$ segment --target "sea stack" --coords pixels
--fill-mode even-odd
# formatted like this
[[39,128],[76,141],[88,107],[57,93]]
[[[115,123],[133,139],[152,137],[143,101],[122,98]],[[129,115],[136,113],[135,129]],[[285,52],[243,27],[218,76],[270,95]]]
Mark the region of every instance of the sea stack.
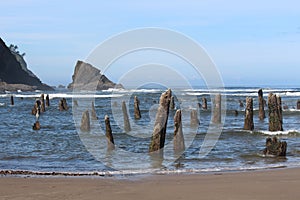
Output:
[[163,147],[164,147],[166,131],[168,118],[169,113],[169,109],[172,93],[171,89],[169,89],[161,95],[155,121],[154,128],[152,135],[151,144],[150,142],[149,152],[158,152],[158,154]]
[[86,132],[90,131],[90,119],[88,110],[86,110],[83,114],[82,116],[80,129],[82,130],[80,131],[86,131]]
[[122,104],[122,108],[124,123],[124,128],[125,132],[127,132],[131,131],[131,128],[128,115],[127,109],[125,101],[123,101]]
[[277,137],[273,137],[271,140],[271,138],[267,138],[266,141],[266,147],[263,153],[265,154],[263,155],[280,156],[286,156],[287,144],[285,141],[282,142],[277,139]]
[[250,131],[254,130],[253,115],[253,99],[251,97],[247,97],[246,100],[245,118],[244,121],[244,130],[252,130]]
[[112,150],[115,149],[114,141],[112,133],[111,125],[110,124],[110,120],[107,114],[105,117],[106,134],[107,144],[108,144],[107,148],[108,150]]
[[137,118],[137,120],[141,118],[141,115],[139,105],[140,103],[138,98],[136,97],[138,96],[134,96],[134,116],[136,120]]
[[283,130],[282,121],[283,123],[282,116],[281,99],[282,98],[278,97],[274,94],[270,93],[268,97],[269,118],[269,131],[283,131]]
[[181,111],[180,109],[176,111],[174,118],[174,138],[173,142],[174,144],[174,149],[175,153],[181,153],[185,150],[185,146],[183,133],[182,128],[182,118]]
[[258,96],[259,108],[259,118],[260,120],[264,120],[266,118],[265,116],[265,112],[264,107],[265,101],[263,97],[263,92],[261,88],[258,92]]
[[215,97],[214,103],[213,118],[213,123],[218,124],[222,123],[221,122],[221,94],[217,94]]

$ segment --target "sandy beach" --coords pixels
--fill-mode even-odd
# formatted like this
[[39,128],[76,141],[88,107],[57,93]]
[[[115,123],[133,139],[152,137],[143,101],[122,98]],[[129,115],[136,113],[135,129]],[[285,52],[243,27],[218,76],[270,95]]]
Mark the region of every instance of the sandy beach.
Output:
[[0,195],[2,200],[13,199],[31,200],[40,199],[70,199],[74,200],[78,199],[82,200],[87,199],[99,199],[103,200],[107,199],[114,200],[126,199],[130,200],[137,199],[209,199],[223,200],[242,199],[248,200],[259,199],[300,199],[300,169],[274,169],[276,170],[249,172],[184,175],[155,175],[147,177],[140,177],[125,179],[106,177],[102,178],[96,177],[77,178],[63,177],[38,178],[34,177],[0,177]]

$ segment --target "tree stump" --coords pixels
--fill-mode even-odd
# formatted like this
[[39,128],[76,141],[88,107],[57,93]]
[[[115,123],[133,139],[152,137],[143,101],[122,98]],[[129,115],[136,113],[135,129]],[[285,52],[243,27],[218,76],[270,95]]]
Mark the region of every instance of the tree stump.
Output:
[[300,100],[298,100],[297,103],[297,109],[300,110]]
[[193,109],[192,111],[191,109],[190,118],[190,124],[192,127],[199,126],[200,122],[198,118],[198,115],[197,110]]
[[170,105],[170,109],[173,110],[175,109],[175,103],[174,96],[171,97]]
[[36,121],[33,126],[33,130],[40,130],[40,125],[39,121]]
[[95,108],[94,103],[95,102],[92,102],[92,106],[91,113],[92,120],[98,120],[98,119]]
[[10,100],[12,107],[14,104],[14,99],[13,95],[11,95]]
[[285,141],[282,142],[277,139],[277,137],[273,137],[271,140],[271,138],[267,138],[266,141],[266,148],[264,150],[264,155],[279,156],[286,156],[287,144]]
[[202,97],[202,108],[203,110],[207,110],[207,99],[204,97]]
[[253,115],[253,99],[251,97],[247,97],[246,100],[245,118],[244,121],[244,130],[252,130],[250,131],[254,130]]
[[140,103],[138,98],[137,97],[136,95],[134,98],[134,116],[136,120],[137,118],[137,120],[141,118],[141,115],[139,105]]
[[258,92],[258,96],[259,108],[259,118],[260,120],[264,120],[266,118],[265,113],[264,107],[265,101],[263,97],[263,92],[261,88]]
[[181,153],[185,150],[185,146],[183,133],[182,128],[182,118],[181,111],[180,109],[176,111],[174,118],[174,141],[173,139],[174,147],[174,151],[177,153]]
[[73,105],[74,107],[78,107],[78,101],[74,99],[73,100]]
[[48,93],[46,96],[46,106],[49,107],[50,105],[50,101]]
[[60,111],[64,111],[68,110],[68,107],[67,102],[65,98],[62,98],[59,102],[59,109]]
[[40,101],[41,99],[41,112],[45,112],[46,111],[45,106],[45,101],[44,94],[41,94]]
[[282,122],[282,113],[281,102],[281,98],[276,96],[275,94],[270,93],[268,97],[269,118],[269,131],[283,131]]
[[169,112],[169,107],[171,99],[172,94],[171,89],[169,89],[161,95],[158,109],[156,115],[156,116],[153,133],[152,132],[152,137],[149,149],[149,152],[158,152],[158,154],[163,147],[164,149],[166,131]]
[[213,123],[218,124],[222,123],[221,122],[221,94],[217,94],[215,97],[214,103],[213,118]]
[[37,115],[38,114],[39,116],[41,109],[41,104],[40,100],[36,100],[33,108],[32,109],[32,113],[31,111],[32,115]]
[[123,101],[122,104],[122,108],[124,123],[124,128],[125,132],[127,132],[131,131],[131,128],[128,115],[127,109],[125,101]]
[[107,148],[108,150],[112,150],[115,149],[114,141],[112,133],[111,125],[110,124],[110,120],[107,114],[105,117],[105,120],[106,132],[107,146],[108,144]]
[[81,121],[81,125],[80,127],[81,131],[86,131],[86,132],[90,131],[90,122],[89,111],[87,110],[84,112],[83,113]]

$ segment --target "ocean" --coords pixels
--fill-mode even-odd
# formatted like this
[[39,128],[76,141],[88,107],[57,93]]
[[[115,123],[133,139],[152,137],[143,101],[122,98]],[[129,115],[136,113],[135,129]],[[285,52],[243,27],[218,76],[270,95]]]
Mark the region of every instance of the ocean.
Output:
[[[153,158],[148,152],[160,95],[166,89],[153,89],[111,90],[92,92],[79,91],[75,93],[65,90],[59,90],[49,93],[50,101],[50,107],[46,107],[46,112],[41,114],[39,120],[42,128],[37,131],[31,129],[36,118],[31,112],[35,101],[44,91],[26,92],[19,91],[15,93],[7,92],[0,95],[0,171],[19,174],[54,175],[121,175],[148,174],[197,173],[256,170],[275,168],[300,167],[300,110],[295,109],[297,102],[300,98],[300,88],[263,87],[265,101],[270,92],[280,95],[282,99],[283,109],[283,132],[268,132],[268,118],[262,121],[258,119],[258,87],[229,87],[224,89],[209,90],[204,88],[192,89],[176,89],[172,90],[176,106],[175,110],[170,110],[166,138],[166,147],[162,156]],[[186,149],[182,154],[178,155],[173,152],[174,117],[176,109],[182,110],[182,122]],[[266,138],[275,136],[288,144],[286,158],[266,157],[262,153],[265,147]],[[226,109],[222,118],[224,122],[222,126],[212,128],[216,133],[208,132],[211,122],[212,113],[211,108],[211,99],[217,93],[221,93],[225,104],[221,106]],[[246,97],[252,97],[254,101],[254,131],[243,131],[245,103]],[[91,101],[94,101],[98,120],[91,120],[91,132],[84,132],[80,130],[81,113],[87,109],[91,110]],[[110,117],[116,149],[109,152],[106,147],[105,129],[104,118],[106,114]],[[122,101],[126,101],[132,131],[125,133],[123,125],[123,116],[121,106]],[[142,119],[134,120],[133,101],[135,95],[139,98]],[[190,122],[190,113],[193,108],[197,110],[200,123],[199,127],[191,127]],[[61,98],[66,98],[69,107],[68,111],[59,111],[58,103]],[[208,102],[208,109],[204,110],[198,106],[202,97],[206,97]],[[14,106],[10,105],[10,95],[14,95]],[[73,106],[74,99],[78,102],[78,106]],[[266,117],[268,117],[268,109],[265,105]],[[240,100],[244,103],[243,107],[240,106]],[[211,148],[207,148],[204,144],[209,144]],[[200,154],[204,150],[206,154]]]

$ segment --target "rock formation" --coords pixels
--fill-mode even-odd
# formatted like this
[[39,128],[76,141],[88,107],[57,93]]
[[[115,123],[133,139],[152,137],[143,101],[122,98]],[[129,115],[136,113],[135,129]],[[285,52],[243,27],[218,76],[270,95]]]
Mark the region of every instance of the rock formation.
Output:
[[90,64],[86,63],[82,61],[77,61],[72,79],[74,81],[68,85],[68,89],[72,90],[75,88],[79,90],[106,90],[110,88],[123,88],[123,86],[119,84],[116,84],[109,80],[105,75],[101,74],[100,70],[94,67]]
[[266,141],[266,147],[263,153],[265,154],[263,155],[280,156],[286,156],[287,144],[285,141],[282,142],[277,139],[277,137],[273,137],[271,140],[271,138],[267,138]]
[[171,89],[169,89],[161,95],[159,105],[156,116],[155,120],[154,129],[152,135],[151,144],[150,142],[149,152],[156,152],[160,150],[164,147],[165,142],[165,138],[167,126],[168,117],[169,113],[169,108],[172,94]]
[[24,91],[30,91],[38,89],[41,90],[54,90],[49,86],[44,84],[28,69],[23,57],[16,52],[9,49],[0,37],[0,83],[1,81],[0,87],[0,91],[8,90],[11,91],[21,90]]

